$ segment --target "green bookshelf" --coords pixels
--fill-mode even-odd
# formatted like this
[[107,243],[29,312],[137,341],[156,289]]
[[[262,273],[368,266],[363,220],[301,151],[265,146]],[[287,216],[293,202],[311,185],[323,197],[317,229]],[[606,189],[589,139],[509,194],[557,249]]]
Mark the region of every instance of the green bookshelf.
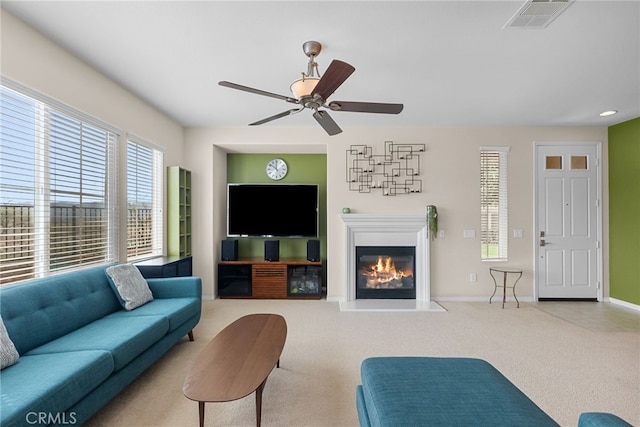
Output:
[[172,256],[186,257],[192,255],[192,235],[191,231],[192,227],[191,186],[191,172],[177,166],[168,166],[167,172],[167,255]]

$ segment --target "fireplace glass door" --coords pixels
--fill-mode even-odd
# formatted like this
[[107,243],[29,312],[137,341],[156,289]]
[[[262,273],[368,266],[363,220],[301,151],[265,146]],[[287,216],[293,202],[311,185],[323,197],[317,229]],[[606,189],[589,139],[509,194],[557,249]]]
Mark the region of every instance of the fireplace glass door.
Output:
[[416,299],[415,274],[415,246],[357,246],[356,251],[356,299]]

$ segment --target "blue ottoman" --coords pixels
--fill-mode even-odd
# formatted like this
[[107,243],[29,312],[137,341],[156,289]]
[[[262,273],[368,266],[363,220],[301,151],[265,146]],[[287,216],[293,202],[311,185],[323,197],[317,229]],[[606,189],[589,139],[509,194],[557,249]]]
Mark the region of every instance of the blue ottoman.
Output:
[[395,357],[379,357],[364,360],[361,366],[362,385],[358,385],[356,401],[360,426],[423,426],[428,425],[445,426],[527,426],[538,427],[559,425],[487,361],[469,358]]
[[578,427],[633,427],[632,424],[627,423],[626,421],[616,415],[610,413],[594,412],[585,412],[580,415],[578,422]]

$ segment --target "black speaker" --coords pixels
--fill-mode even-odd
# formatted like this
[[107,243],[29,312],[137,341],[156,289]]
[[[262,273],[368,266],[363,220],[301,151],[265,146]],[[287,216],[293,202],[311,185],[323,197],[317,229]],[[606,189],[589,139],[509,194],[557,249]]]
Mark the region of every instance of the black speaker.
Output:
[[279,261],[279,240],[265,240],[264,245],[265,243],[264,258],[267,261]]
[[308,240],[307,243],[307,260],[310,261],[315,262],[320,261],[320,241],[318,240]]
[[224,261],[238,261],[238,240],[222,240],[222,244],[221,251],[222,252],[221,259]]

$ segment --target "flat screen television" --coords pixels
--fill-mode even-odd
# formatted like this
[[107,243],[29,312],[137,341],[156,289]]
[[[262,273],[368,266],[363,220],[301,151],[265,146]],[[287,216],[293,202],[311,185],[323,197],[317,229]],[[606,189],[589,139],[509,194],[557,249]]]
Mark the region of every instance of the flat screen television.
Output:
[[318,184],[227,184],[227,237],[318,237]]

